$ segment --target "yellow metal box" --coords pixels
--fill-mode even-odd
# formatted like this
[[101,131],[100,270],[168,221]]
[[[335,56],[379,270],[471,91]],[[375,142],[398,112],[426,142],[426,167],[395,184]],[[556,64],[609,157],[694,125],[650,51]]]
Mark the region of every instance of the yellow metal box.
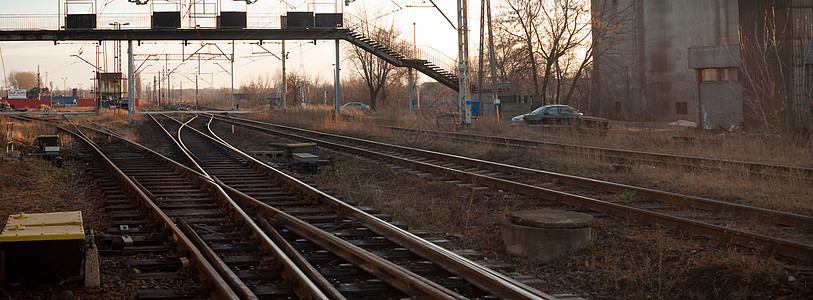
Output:
[[0,242],[27,241],[61,240],[80,239],[85,239],[81,211],[75,211],[73,212],[66,212],[44,213],[28,214],[22,213],[9,216],[8,220],[0,236]]
[[5,226],[0,234],[0,281],[44,280],[64,278],[81,274],[81,268],[85,238],[83,226],[82,215],[80,211],[71,212],[41,213],[30,214],[22,213],[9,216]]

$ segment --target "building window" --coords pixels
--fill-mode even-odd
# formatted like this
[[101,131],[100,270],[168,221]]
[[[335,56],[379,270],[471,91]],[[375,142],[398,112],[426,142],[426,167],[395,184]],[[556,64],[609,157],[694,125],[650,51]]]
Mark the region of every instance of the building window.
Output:
[[676,114],[679,115],[688,115],[688,106],[687,102],[676,102]]
[[719,73],[720,77],[720,81],[738,81],[738,69],[736,68],[723,68],[725,69],[720,69]]
[[703,82],[707,82],[718,81],[718,74],[717,69],[702,69],[700,70],[701,74],[701,81]]
[[700,81],[703,82],[726,81],[738,81],[738,68],[708,68],[706,69],[700,69]]

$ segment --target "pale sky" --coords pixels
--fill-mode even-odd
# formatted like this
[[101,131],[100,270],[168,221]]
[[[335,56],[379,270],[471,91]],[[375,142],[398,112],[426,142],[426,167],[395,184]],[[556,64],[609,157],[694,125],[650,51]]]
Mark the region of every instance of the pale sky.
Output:
[[[78,55],[95,64],[95,42],[67,42],[56,45],[52,42],[0,42],[6,75],[12,70],[36,72],[38,64],[44,83],[52,82],[54,88],[61,90],[63,86],[88,88],[92,85],[93,67],[71,55]],[[368,11],[383,12],[394,19],[398,27],[405,33],[401,38],[412,42],[413,21],[415,25],[417,45],[428,45],[453,58],[457,58],[457,38],[455,30],[435,8],[407,6],[429,6],[429,0],[359,0],[338,9],[354,14],[360,7],[366,7]],[[335,45],[333,41],[321,40],[314,45],[312,41],[286,41],[286,50],[290,53],[286,64],[289,70],[308,73],[310,77],[319,76],[324,81],[332,81],[335,58]],[[273,76],[281,73],[281,60],[267,54],[252,41],[237,41],[234,84],[237,89],[242,82],[259,75]],[[64,0],[0,0],[0,30],[10,27],[3,14],[39,14],[32,23],[36,26],[56,26],[57,14],[64,13]],[[287,11],[301,11],[334,12],[334,4],[313,5],[324,1],[288,1],[286,6],[282,1],[259,0],[254,4],[246,6],[244,2],[222,0],[222,10],[246,10],[250,15],[254,13],[283,14],[287,7]],[[200,47],[201,41],[191,41],[184,47],[180,42],[144,42],[140,47],[134,41],[134,54],[172,54],[191,53]],[[137,6],[124,0],[96,0],[97,14],[110,20],[117,20],[115,13],[142,13],[148,17],[150,6]],[[213,77],[215,87],[230,87],[230,76],[223,69],[229,70],[229,62],[220,60],[221,67],[212,63],[202,63],[200,87],[209,87]],[[178,68],[176,72],[189,74],[188,79],[173,75],[173,88],[178,88],[183,81],[183,88],[193,88],[197,62],[188,61],[179,67],[180,62],[169,61],[169,69]],[[479,7],[479,0],[469,4],[470,56],[474,57],[477,50]],[[144,83],[150,82],[159,69],[164,67],[164,62],[147,61],[142,76]],[[455,1],[437,0],[435,2],[452,21],[456,23]],[[353,71],[346,55],[341,53],[342,78],[347,78]],[[279,56],[281,49],[280,41],[264,41],[263,47]],[[112,42],[108,42],[108,71],[113,69]],[[126,40],[122,44],[122,68],[127,71],[126,44]],[[73,6],[69,9],[72,14],[91,10],[91,6],[81,7]],[[232,50],[229,42],[219,42],[220,48],[228,54]],[[98,27],[112,27],[105,21],[100,21]],[[351,46],[348,42],[341,41],[342,48]],[[211,52],[219,52],[214,47],[210,47]],[[139,65],[142,61],[136,60],[135,65]],[[139,24],[136,20],[131,27]],[[149,1],[157,4],[162,1]]]

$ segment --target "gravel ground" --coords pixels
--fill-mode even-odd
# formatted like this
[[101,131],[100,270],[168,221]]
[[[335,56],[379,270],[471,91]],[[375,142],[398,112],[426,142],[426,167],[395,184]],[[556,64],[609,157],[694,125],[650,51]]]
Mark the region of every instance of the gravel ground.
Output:
[[[320,157],[331,161],[332,165],[321,170],[320,174],[311,177],[321,186],[330,188],[340,197],[358,202],[363,205],[377,207],[393,215],[395,220],[409,223],[411,228],[426,230],[454,241],[456,249],[475,249],[491,260],[508,262],[519,266],[517,273],[535,276],[546,283],[538,289],[551,294],[575,294],[591,299],[728,299],[733,298],[752,299],[813,299],[813,278],[809,267],[798,263],[778,260],[767,254],[724,245],[704,238],[674,232],[666,228],[658,228],[612,217],[597,218],[591,243],[578,251],[566,254],[551,264],[535,264],[506,255],[499,231],[499,224],[508,212],[550,205],[541,200],[490,191],[478,192],[447,183],[423,179],[407,172],[396,170],[392,166],[320,149]],[[258,137],[246,129],[235,134],[222,134],[231,142],[250,150],[262,150],[273,137]]]
[[[704,239],[609,217],[597,218],[591,243],[581,250],[566,254],[556,261],[547,265],[534,264],[505,255],[497,226],[507,212],[536,207],[543,201],[494,191],[478,192],[447,183],[427,180],[370,160],[323,151],[319,155],[332,161],[332,166],[323,168],[321,173],[311,177],[321,186],[330,188],[343,198],[379,208],[392,214],[396,220],[406,222],[414,229],[422,229],[453,240],[457,249],[473,249],[481,252],[490,260],[510,262],[519,266],[517,273],[533,275],[545,282],[539,289],[548,293],[572,293],[591,299],[731,299],[813,299],[813,280],[809,266],[771,258],[766,254],[734,248]],[[62,168],[57,168],[44,161],[29,158],[19,161],[0,161],[0,214],[5,224],[5,216],[21,212],[41,212],[81,210],[87,226],[96,230],[106,230],[109,223],[102,210],[100,192],[79,165],[69,162]],[[124,269],[116,267],[121,261],[103,259],[102,288],[86,290],[80,282],[50,283],[33,283],[0,286],[0,299],[69,299],[73,296],[83,299],[128,299],[141,283],[126,280]],[[256,151],[267,144],[268,138],[246,138],[254,135],[239,133],[231,138],[252,142]]]
[[[110,219],[103,208],[103,196],[89,173],[83,171],[84,166],[80,162],[66,161],[60,169],[48,161],[22,154],[22,160],[0,160],[0,214],[4,226],[8,215],[24,212],[29,213],[39,213],[82,210],[84,228],[105,233],[110,225]],[[124,299],[131,298],[139,284],[124,277],[124,269],[119,268],[120,257],[100,257],[102,270],[101,288],[85,288],[81,279],[72,279],[61,282],[40,282],[8,283],[0,285],[0,299]],[[23,151],[30,150],[23,147]]]
[[704,238],[677,233],[665,228],[656,228],[613,217],[597,217],[590,244],[578,251],[566,254],[550,264],[535,264],[506,255],[499,231],[499,222],[503,220],[506,212],[537,207],[545,201],[518,196],[472,192],[452,184],[422,179],[408,173],[393,170],[387,166],[350,156],[336,155],[331,157],[335,165],[315,177],[320,185],[328,186],[345,198],[357,201],[362,204],[378,207],[394,215],[396,220],[409,223],[413,228],[427,230],[438,235],[444,235],[455,241],[457,248],[477,250],[494,260],[512,263],[520,267],[518,273],[536,276],[547,284],[537,287],[546,293],[557,294],[575,294],[591,299],[725,299],[734,298],[751,299],[813,299],[813,277],[805,265],[777,260],[766,254],[726,246]]

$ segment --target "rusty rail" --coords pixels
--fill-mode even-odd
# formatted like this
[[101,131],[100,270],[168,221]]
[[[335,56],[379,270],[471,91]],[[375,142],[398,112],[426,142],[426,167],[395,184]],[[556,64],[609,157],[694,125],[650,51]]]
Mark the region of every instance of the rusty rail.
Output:
[[[447,177],[509,190],[519,193],[540,197],[553,201],[579,207],[583,207],[602,213],[609,213],[617,216],[636,219],[647,223],[668,225],[682,230],[699,234],[749,248],[770,248],[775,254],[807,261],[813,261],[813,247],[799,243],[687,219],[604,201],[516,182],[449,168],[372,151],[359,147],[354,147],[257,126],[244,124],[218,116],[222,120],[257,130],[296,139],[312,141],[326,147],[363,156],[386,161],[395,162],[414,169],[442,175]],[[507,170],[548,173],[541,171],[467,158],[459,156],[363,140],[307,130],[249,120],[244,121],[317,135],[347,139],[360,142],[367,146],[374,147],[387,146],[390,150],[415,151],[446,160],[468,161],[476,164],[491,165]],[[763,213],[787,217],[797,224],[807,222],[808,226],[811,217],[807,216],[758,208]],[[589,179],[584,179],[600,187],[605,182]],[[744,205],[731,205],[732,209],[743,209]],[[695,197],[690,199],[699,203],[701,198]],[[615,188],[627,186],[614,183]],[[579,178],[575,176],[564,175],[570,178]],[[659,192],[651,189],[650,193]]]
[[[222,201],[233,213],[237,220],[245,224],[250,230],[253,236],[257,237],[260,241],[261,246],[283,265],[283,271],[284,277],[297,284],[296,294],[304,298],[315,299],[344,299],[332,285],[324,285],[326,281],[320,274],[304,271],[284,252],[280,246],[267,235],[262,230],[240,206],[217,184],[213,180],[199,164],[199,160],[185,147],[181,138],[181,131],[187,123],[195,119],[191,119],[186,123],[182,123],[178,131],[177,140],[151,115],[150,116],[153,120],[195,166],[200,172],[192,173],[187,171],[186,175],[196,179],[198,183],[203,185]],[[170,165],[181,165],[176,162],[162,156],[161,160]],[[215,254],[213,259],[216,264],[218,260]],[[227,267],[223,272],[231,273]],[[323,283],[317,285],[314,281]],[[329,298],[325,293],[332,296]]]
[[291,176],[271,167],[233,147],[211,132],[213,136],[222,144],[254,163],[254,167],[272,176],[277,178],[288,186],[315,201],[333,206],[341,210],[344,214],[360,220],[374,232],[386,237],[426,258],[430,259],[446,270],[468,280],[478,287],[505,299],[554,299],[552,297],[493,270],[484,267],[445,249],[375,217],[332,196],[310,186]]
[[789,175],[797,174],[813,178],[813,168],[745,161],[685,155],[652,152],[603,147],[579,145],[537,140],[532,140],[484,135],[416,129],[379,125],[374,126],[394,131],[399,131],[439,136],[470,142],[482,142],[486,141],[497,145],[532,147],[569,153],[573,150],[591,151],[609,157],[635,160],[667,165],[672,165],[702,169],[723,169],[719,166],[730,166],[736,168],[747,168],[750,172],[759,174],[758,170],[780,170]]
[[[145,152],[178,172],[200,184],[206,185],[212,191],[215,196],[219,196],[233,211],[236,216],[250,228],[253,234],[258,237],[263,248],[269,251],[284,266],[283,273],[287,279],[297,283],[296,293],[301,297],[309,299],[345,299],[341,297],[328,298],[283,252],[251,219],[207,174],[203,170],[199,172],[176,162],[142,145],[127,139],[112,131],[103,131],[85,126],[73,125],[80,132],[79,127],[86,128],[115,138]],[[169,222],[184,238],[201,257],[213,271],[228,279],[228,284],[239,291],[239,298],[246,299],[257,299],[253,294],[234,273],[229,270],[215,255],[206,255],[205,251],[198,250],[194,242],[183,234],[181,230],[154,203],[154,197],[136,182],[131,181],[139,193],[148,199],[152,209],[165,218],[164,222]],[[180,147],[180,141],[175,139],[164,129],[163,131]],[[331,294],[338,294],[333,286],[325,287]],[[131,180],[109,160],[110,164],[118,170],[124,178]],[[219,267],[214,269],[208,262],[210,262]],[[81,136],[84,140],[85,136],[82,132]],[[237,298],[236,294],[234,297],[229,296],[228,298]],[[216,277],[222,280],[226,281],[221,277]]]
[[161,211],[144,191],[122,171],[99,149],[97,145],[93,142],[76,126],[77,133],[61,126],[57,126],[61,130],[67,132],[77,137],[89,145],[97,159],[101,160],[120,184],[142,203],[152,215],[162,222],[163,226],[172,233],[172,240],[189,253],[196,267],[207,279],[211,281],[214,287],[215,293],[219,298],[230,299],[236,299],[238,296],[212,266],[208,262],[200,251],[196,248],[192,242],[172,221],[168,216]]
[[[228,193],[242,200],[246,203],[262,211],[269,216],[285,224],[288,229],[308,238],[315,243],[362,269],[370,273],[384,277],[388,283],[408,295],[418,298],[447,299],[465,299],[462,296],[421,276],[415,274],[401,267],[321,230],[299,219],[261,202],[235,189],[228,186],[214,178],[220,187],[228,191]],[[255,165],[261,164],[269,169],[263,169],[268,175],[285,174],[266,165],[227,143],[212,133],[212,137],[189,126],[190,130],[227,148],[250,161]],[[301,185],[309,190],[317,190],[295,179]],[[290,185],[288,181],[282,180],[289,186],[300,192],[302,190]],[[380,219],[368,215],[368,216],[383,223]],[[366,214],[354,207],[348,206],[364,214]],[[308,194],[303,194],[307,197],[314,199]],[[207,125],[211,125],[212,118]]]

